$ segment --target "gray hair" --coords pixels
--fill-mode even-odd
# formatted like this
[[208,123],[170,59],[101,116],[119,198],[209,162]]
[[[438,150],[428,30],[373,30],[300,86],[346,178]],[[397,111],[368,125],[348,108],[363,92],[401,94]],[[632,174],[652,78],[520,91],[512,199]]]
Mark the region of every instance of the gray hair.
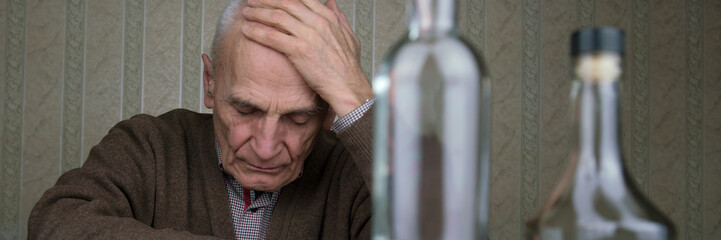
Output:
[[212,43],[211,48],[211,53],[210,53],[213,65],[213,71],[217,71],[221,64],[221,56],[223,49],[222,44],[229,27],[231,26],[236,18],[240,16],[240,10],[244,5],[246,1],[244,0],[231,0],[226,6],[223,10],[221,15],[217,22],[216,29]]

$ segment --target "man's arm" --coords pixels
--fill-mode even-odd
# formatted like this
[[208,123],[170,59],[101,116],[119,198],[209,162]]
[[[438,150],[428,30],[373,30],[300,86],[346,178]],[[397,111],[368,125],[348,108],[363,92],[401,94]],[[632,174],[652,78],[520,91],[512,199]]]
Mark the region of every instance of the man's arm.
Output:
[[368,102],[368,109],[356,109],[358,110],[364,110],[357,119],[349,122],[349,124],[340,131],[336,131],[340,139],[343,143],[345,147],[349,152],[352,158],[359,170],[370,192],[372,192],[373,150],[374,116],[373,102]]
[[110,239],[125,239],[168,238],[177,239],[198,238],[187,232],[182,232],[171,229],[154,229],[150,226],[154,220],[156,193],[156,180],[154,152],[162,149],[160,136],[149,123],[136,119],[122,122],[115,126],[99,144],[92,149],[83,167],[69,171],[61,176],[54,187],[48,189],[31,212],[28,229],[29,239],[85,239],[89,238]]
[[355,239],[370,239],[370,236],[372,224],[368,221],[362,219],[371,219],[370,214],[372,207],[372,200],[371,196],[372,190],[372,181],[373,141],[372,141],[374,129],[374,110],[372,106],[363,115],[362,117],[355,121],[349,126],[339,133],[338,136],[350,154],[363,179],[368,190],[364,195],[359,194],[356,199],[359,203],[357,209],[365,209],[364,214],[353,214],[358,219],[354,219],[352,229],[358,234]]

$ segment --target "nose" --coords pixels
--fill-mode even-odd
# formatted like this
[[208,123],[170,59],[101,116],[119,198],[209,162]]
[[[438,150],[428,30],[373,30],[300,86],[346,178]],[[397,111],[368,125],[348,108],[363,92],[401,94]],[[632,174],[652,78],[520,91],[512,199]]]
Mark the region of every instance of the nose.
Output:
[[259,121],[254,130],[251,142],[251,147],[259,159],[260,160],[269,160],[279,155],[282,150],[282,142],[279,135],[279,118],[266,117],[259,120]]

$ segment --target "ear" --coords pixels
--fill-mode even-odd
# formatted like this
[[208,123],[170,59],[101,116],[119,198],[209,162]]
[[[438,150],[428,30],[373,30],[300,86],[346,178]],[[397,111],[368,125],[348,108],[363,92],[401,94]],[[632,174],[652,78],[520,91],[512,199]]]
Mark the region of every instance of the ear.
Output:
[[203,97],[204,105],[211,110],[214,106],[214,94],[213,96],[215,84],[213,66],[211,61],[207,54],[202,54],[202,59],[204,67],[203,70]]
[[330,107],[329,106],[328,111],[323,121],[322,130],[330,130],[331,127],[335,119],[336,115],[335,111]]

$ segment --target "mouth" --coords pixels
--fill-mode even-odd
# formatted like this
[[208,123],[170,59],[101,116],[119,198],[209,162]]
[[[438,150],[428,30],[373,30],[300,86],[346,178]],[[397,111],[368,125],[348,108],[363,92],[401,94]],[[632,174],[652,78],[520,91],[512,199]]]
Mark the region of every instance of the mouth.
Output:
[[250,170],[258,172],[266,173],[270,174],[277,173],[282,169],[282,166],[266,167],[262,167],[255,165],[252,164],[247,161],[244,161]]

